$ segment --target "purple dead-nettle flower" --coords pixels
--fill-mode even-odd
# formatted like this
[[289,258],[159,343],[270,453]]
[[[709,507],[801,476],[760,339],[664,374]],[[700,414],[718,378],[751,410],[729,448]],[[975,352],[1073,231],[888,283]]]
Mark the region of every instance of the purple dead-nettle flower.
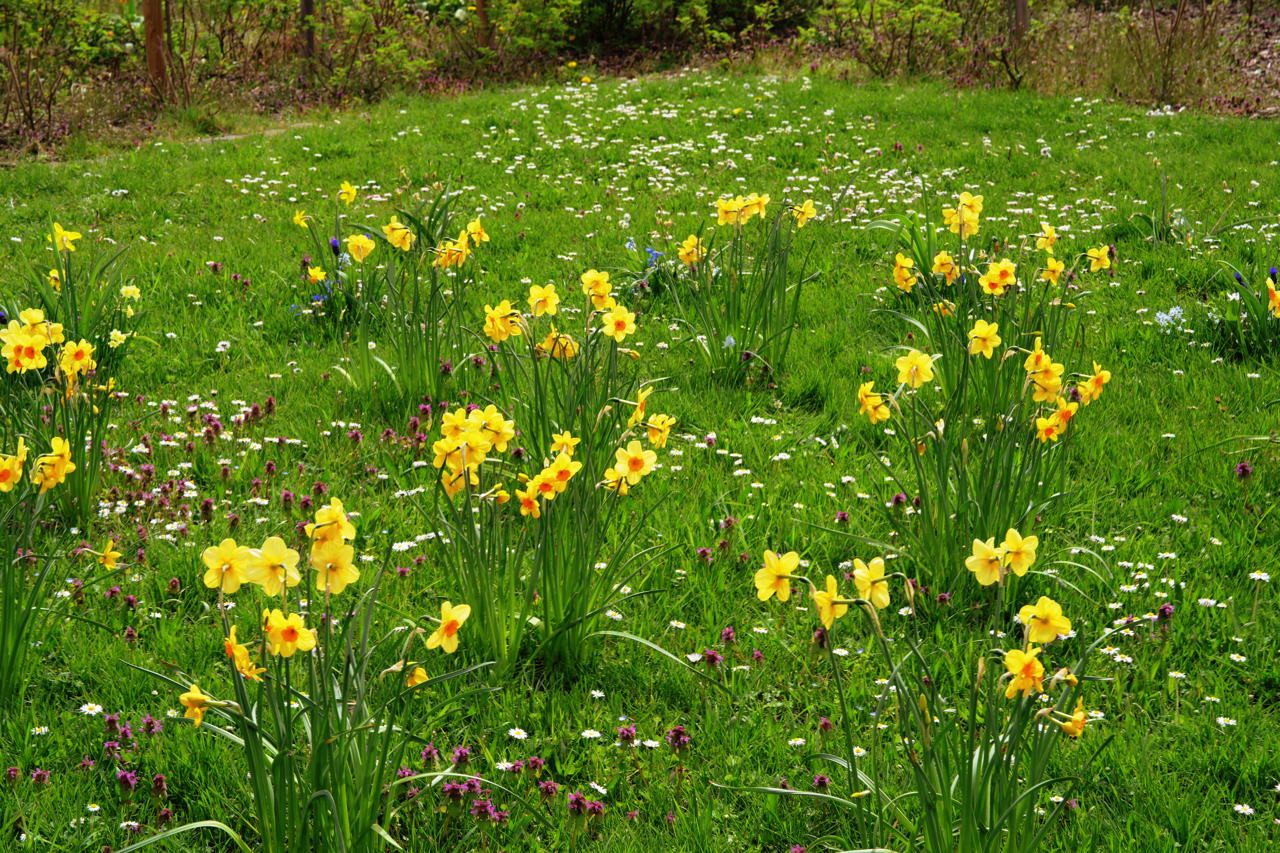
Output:
[[685,750],[691,742],[691,738],[687,733],[684,725],[676,725],[666,733],[665,738],[675,753],[679,753]]

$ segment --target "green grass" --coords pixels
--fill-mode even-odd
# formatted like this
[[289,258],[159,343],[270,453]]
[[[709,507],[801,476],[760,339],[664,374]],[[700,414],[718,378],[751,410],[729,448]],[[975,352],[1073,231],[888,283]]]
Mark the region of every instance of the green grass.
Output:
[[[645,583],[661,593],[627,602],[619,627],[683,655],[719,646],[721,628],[735,626],[729,699],[637,645],[606,641],[593,673],[567,686],[519,678],[485,701],[438,718],[423,710],[421,736],[440,747],[473,746],[478,772],[498,776],[493,764],[541,754],[568,790],[602,784],[608,811],[592,849],[781,850],[839,832],[843,814],[829,807],[711,789],[708,783],[809,786],[819,716],[838,716],[825,663],[809,652],[813,615],[755,601],[751,578],[763,549],[797,550],[821,572],[871,550],[822,529],[843,509],[856,535],[884,539],[894,524],[877,455],[897,448],[857,414],[857,377],[866,366],[885,384],[906,326],[871,310],[891,300],[893,243],[862,225],[915,210],[932,218],[963,188],[986,195],[984,233],[1031,234],[1049,220],[1074,249],[1116,242],[1116,275],[1081,301],[1090,313],[1078,361],[1098,360],[1115,378],[1077,427],[1064,512],[1038,531],[1045,561],[1090,547],[1108,560],[1112,578],[1072,577],[1078,593],[1035,579],[1027,594],[1051,593],[1094,636],[1112,619],[1176,604],[1172,619],[1111,642],[1131,663],[1099,657],[1086,703],[1106,715],[1057,755],[1063,773],[1105,735],[1115,738],[1071,795],[1081,803],[1047,837],[1049,850],[1267,850],[1279,843],[1280,689],[1274,592],[1248,575],[1274,571],[1280,541],[1272,502],[1280,482],[1277,448],[1228,439],[1276,432],[1280,377],[1274,361],[1225,360],[1201,343],[1205,329],[1167,333],[1153,319],[1176,304],[1202,318],[1202,302],[1226,288],[1221,261],[1250,268],[1277,263],[1280,154],[1273,125],[1188,114],[1152,117],[1114,104],[927,87],[853,86],[834,81],[689,74],[670,78],[490,92],[451,100],[399,100],[278,135],[212,143],[154,144],[102,159],[17,167],[5,183],[0,230],[8,238],[0,301],[11,308],[25,265],[49,266],[42,235],[50,218],[85,233],[82,252],[126,245],[125,272],[143,287],[140,335],[117,382],[138,397],[121,408],[116,439],[152,433],[156,474],[193,477],[200,495],[173,506],[219,502],[212,525],[151,504],[102,519],[86,540],[95,546],[109,535],[146,555],[120,584],[141,602],[134,613],[94,592],[84,612],[109,630],[73,621],[40,642],[39,668],[24,708],[0,721],[0,764],[53,770],[51,786],[0,783],[1,848],[25,830],[34,849],[96,850],[129,842],[122,820],[151,825],[162,804],[183,821],[216,818],[243,829],[245,773],[229,743],[164,716],[178,697],[125,663],[213,674],[222,652],[197,567],[199,550],[223,537],[235,512],[241,542],[288,530],[300,516],[279,506],[281,488],[304,494],[318,481],[360,513],[358,551],[376,555],[434,529],[396,494],[410,459],[378,438],[387,427],[401,432],[414,410],[382,411],[352,391],[335,370],[345,351],[293,310],[308,297],[295,272],[309,244],[290,218],[297,207],[326,218],[342,179],[362,188],[350,218],[379,227],[395,209],[452,189],[457,212],[481,214],[494,241],[484,249],[474,327],[482,300],[522,299],[528,284],[555,281],[573,295],[582,270],[638,266],[627,240],[670,253],[684,236],[710,226],[711,200],[728,191],[818,202],[822,217],[799,234],[819,279],[806,290],[787,371],[774,388],[749,391],[706,382],[677,347],[662,351],[667,318],[641,317],[642,377],[666,377],[652,403],[680,420],[680,434],[716,437],[715,451],[673,438],[666,496],[644,537],[676,546]],[[150,712],[166,725],[157,737],[138,736],[137,769],[167,776],[170,801],[118,795],[100,718],[76,712],[93,702],[134,722]],[[885,628],[914,633],[944,658],[971,660],[993,641],[963,599],[934,619],[907,624],[898,588]],[[411,570],[383,593],[392,606],[426,614],[450,589],[429,539],[396,559]],[[651,739],[680,723],[694,736],[678,785],[666,750],[642,750],[643,775],[611,738],[623,715]],[[1170,198],[1193,237],[1185,244],[1153,245],[1122,225],[1159,202],[1156,159],[1168,175]],[[856,618],[842,622],[852,703],[867,709],[884,675]],[[407,849],[478,849],[480,837],[420,816],[405,837]],[[498,850],[566,849],[569,835],[524,826],[489,838]],[[227,426],[227,437],[206,448],[182,409],[201,402]],[[234,426],[232,417],[272,395],[278,410],[257,426]],[[248,502],[267,458],[279,464],[263,507]],[[1243,458],[1255,464],[1246,507],[1233,467]],[[872,717],[855,716],[857,742],[873,737]],[[160,400],[176,401],[177,424],[157,415]],[[1210,238],[1216,224],[1267,218]],[[136,488],[110,475],[113,502]],[[89,575],[85,556],[56,574]],[[728,514],[742,520],[729,534],[715,527]]]

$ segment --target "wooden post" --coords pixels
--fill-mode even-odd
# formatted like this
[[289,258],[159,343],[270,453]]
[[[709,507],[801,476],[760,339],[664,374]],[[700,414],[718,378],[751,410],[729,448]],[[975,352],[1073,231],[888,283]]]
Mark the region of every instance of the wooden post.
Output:
[[142,7],[144,22],[144,35],[145,51],[148,73],[151,85],[158,99],[166,99],[168,92],[164,38],[164,20],[162,0],[143,0]]
[[1030,20],[1029,4],[1028,0],[1012,0],[1012,28],[1015,41],[1020,41],[1028,32]]

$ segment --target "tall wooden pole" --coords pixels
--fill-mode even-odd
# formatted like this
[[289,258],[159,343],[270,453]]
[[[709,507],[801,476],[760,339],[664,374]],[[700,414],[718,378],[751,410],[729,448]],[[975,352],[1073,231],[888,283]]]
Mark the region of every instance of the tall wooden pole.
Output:
[[166,99],[168,92],[164,38],[164,20],[162,0],[143,0],[142,5],[144,24],[144,35],[145,53],[150,83],[158,99]]

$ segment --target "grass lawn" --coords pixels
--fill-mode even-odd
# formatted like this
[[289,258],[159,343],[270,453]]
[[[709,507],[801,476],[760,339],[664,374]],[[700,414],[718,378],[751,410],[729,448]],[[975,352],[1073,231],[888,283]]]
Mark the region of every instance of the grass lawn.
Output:
[[[814,602],[802,583],[789,603],[757,601],[753,579],[765,550],[798,552],[815,580],[879,555],[922,584],[913,615],[899,580],[879,618],[889,636],[918,643],[960,706],[980,656],[1022,642],[1012,612],[1046,594],[1060,602],[1078,634],[1047,652],[1059,666],[1126,615],[1139,618],[1090,652],[1081,697],[1094,716],[1079,741],[1059,735],[1046,786],[1029,794],[1049,822],[1043,850],[1270,850],[1280,843],[1280,626],[1271,583],[1280,543],[1273,498],[1280,486],[1278,347],[1241,356],[1212,343],[1210,313],[1225,310],[1233,264],[1256,290],[1280,256],[1280,139],[1275,125],[1002,92],[690,73],[672,77],[495,91],[446,100],[397,100],[274,135],[203,143],[157,143],[102,159],[16,167],[2,192],[0,304],[11,316],[26,306],[29,275],[55,263],[43,237],[52,221],[84,233],[75,260],[124,248],[119,275],[141,288],[133,337],[110,375],[127,395],[112,412],[108,443],[117,448],[91,531],[41,533],[49,548],[116,541],[123,567],[38,638],[26,700],[0,717],[0,763],[20,776],[0,783],[2,849],[115,850],[154,833],[162,807],[179,823],[215,818],[252,840],[257,832],[240,748],[177,717],[179,689],[129,666],[190,675],[210,694],[231,696],[213,592],[202,584],[201,551],[228,535],[249,546],[278,534],[299,548],[303,511],[280,494],[339,496],[353,515],[363,587],[386,560],[377,630],[419,623],[462,595],[437,510],[430,448],[440,425],[411,398],[370,392],[368,352],[387,352],[387,341],[317,321],[301,260],[333,265],[291,219],[302,208],[326,241],[340,211],[343,237],[448,193],[455,226],[479,216],[491,238],[468,263],[472,281],[454,322],[480,335],[487,303],[524,303],[529,286],[556,282],[566,305],[582,303],[579,275],[594,267],[620,281],[649,280],[647,246],[671,269],[681,240],[715,232],[715,198],[769,192],[774,208],[813,199],[819,217],[794,233],[793,264],[806,272],[785,367],[745,382],[710,377],[697,353],[688,306],[661,294],[618,293],[638,315],[630,369],[657,388],[647,405],[678,420],[658,463],[604,533],[604,549],[661,546],[628,586],[646,594],[615,603],[596,626],[648,639],[680,660],[622,637],[591,638],[589,659],[574,676],[525,665],[496,680],[480,671],[412,695],[406,767],[424,771],[420,742],[472,750],[468,770],[504,785],[492,798],[512,815],[506,827],[433,812],[441,800],[429,789],[390,828],[406,849],[847,850],[872,845],[854,811],[833,801],[711,787],[813,787],[815,773],[831,775],[833,793],[855,794],[816,754],[880,745],[882,785],[891,795],[916,790],[894,725],[888,675],[865,619],[851,610],[830,633],[835,656],[813,646]],[[928,565],[910,545],[917,516],[892,502],[913,471],[898,416],[874,426],[858,410],[861,381],[890,393],[902,344],[928,350],[892,275],[901,240],[871,222],[921,215],[934,228],[965,189],[986,198],[977,244],[996,258],[1033,242],[1042,221],[1057,228],[1059,258],[1113,243],[1112,269],[1083,275],[1066,291],[1078,329],[1054,352],[1076,373],[1100,363],[1113,379],[1054,447],[1063,488],[1020,527],[1040,539],[1036,568],[996,599],[956,564]],[[452,386],[482,404],[508,378],[459,360]],[[457,655],[413,649],[431,676],[485,659],[463,626]],[[57,561],[52,589],[106,573],[91,553]],[[506,767],[536,754],[562,789],[543,805],[531,779]],[[605,803],[603,819],[570,819],[564,795],[577,789]],[[236,593],[241,636],[255,637],[261,591]],[[961,505],[947,522],[962,542],[993,537]],[[233,849],[219,833],[163,841],[158,850]],[[1157,242],[1143,219],[1167,208],[1172,235]],[[617,727],[631,725],[656,748],[616,746]],[[429,439],[417,453],[400,442],[415,415]],[[104,711],[131,722],[134,739],[104,731]],[[674,755],[663,736],[680,724],[693,741]],[[841,668],[850,718],[843,724],[832,665]],[[350,207],[334,202],[343,180],[359,188]],[[166,777],[167,798],[147,794],[154,773]],[[123,766],[141,779],[131,794],[116,776]],[[370,264],[396,252],[380,242]],[[143,734],[145,714],[164,730]]]

